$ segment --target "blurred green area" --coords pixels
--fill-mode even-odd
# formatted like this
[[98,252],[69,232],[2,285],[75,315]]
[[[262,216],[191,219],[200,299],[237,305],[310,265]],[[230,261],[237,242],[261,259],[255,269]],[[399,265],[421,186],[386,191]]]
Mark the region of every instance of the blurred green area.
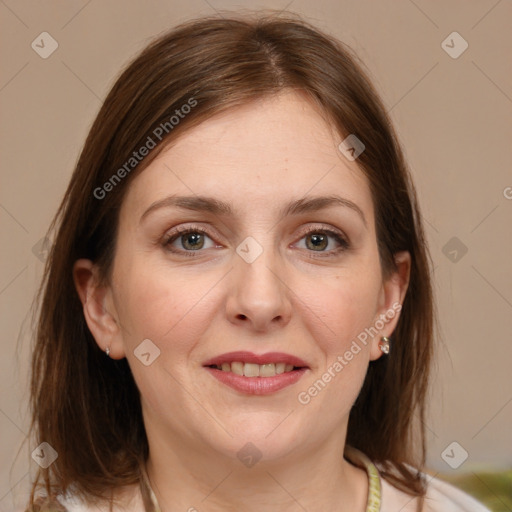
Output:
[[489,508],[492,512],[512,512],[512,469],[507,471],[497,472],[473,472],[462,474],[436,473],[436,477],[449,483],[463,490],[468,494],[474,497]]

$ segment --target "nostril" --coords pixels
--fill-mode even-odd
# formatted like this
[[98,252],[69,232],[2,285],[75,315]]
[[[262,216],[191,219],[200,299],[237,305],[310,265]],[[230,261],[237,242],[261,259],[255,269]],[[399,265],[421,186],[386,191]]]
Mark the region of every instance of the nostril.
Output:
[[241,314],[240,315],[239,313],[238,318],[244,320],[247,318],[245,315]]

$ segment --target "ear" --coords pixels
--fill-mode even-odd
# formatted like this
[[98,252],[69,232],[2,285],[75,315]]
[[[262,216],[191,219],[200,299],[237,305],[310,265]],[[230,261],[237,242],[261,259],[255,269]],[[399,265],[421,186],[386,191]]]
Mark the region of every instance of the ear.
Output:
[[73,275],[75,286],[83,306],[83,311],[86,322],[96,342],[102,351],[110,348],[110,357],[114,359],[120,359],[125,356],[120,327],[118,321],[111,290],[109,286],[99,286],[98,270],[91,260],[85,259],[78,259],[73,266]]
[[411,257],[409,251],[404,251],[395,253],[394,258],[397,268],[382,284],[378,304],[378,309],[373,326],[377,333],[373,338],[371,346],[370,359],[375,360],[383,355],[379,345],[382,336],[390,337],[395,329],[399,319],[402,306],[407,290],[409,284],[411,265]]

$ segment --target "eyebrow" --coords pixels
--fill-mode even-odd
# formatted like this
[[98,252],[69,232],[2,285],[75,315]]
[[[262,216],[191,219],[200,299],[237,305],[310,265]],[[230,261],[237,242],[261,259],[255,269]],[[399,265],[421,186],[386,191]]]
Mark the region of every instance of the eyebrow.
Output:
[[[175,207],[192,211],[207,212],[216,215],[233,216],[233,210],[229,204],[223,201],[207,196],[170,196],[152,203],[142,215],[139,222],[142,222],[150,213],[162,208],[166,208]],[[356,212],[362,220],[366,228],[368,228],[367,221],[361,208],[355,203],[348,199],[335,195],[328,196],[306,197],[292,201],[283,208],[280,213],[280,219],[290,215],[296,215],[323,210],[333,206],[341,206],[349,208]]]

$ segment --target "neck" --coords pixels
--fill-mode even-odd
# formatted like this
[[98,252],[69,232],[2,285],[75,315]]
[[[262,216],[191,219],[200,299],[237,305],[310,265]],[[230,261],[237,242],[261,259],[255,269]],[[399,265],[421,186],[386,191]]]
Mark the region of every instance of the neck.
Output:
[[245,465],[236,457],[230,458],[212,451],[206,446],[198,447],[197,442],[188,446],[184,443],[159,444],[157,449],[150,444],[150,454],[147,464],[147,472],[150,483],[162,512],[207,510],[211,512],[226,512],[242,510],[249,512],[274,511],[295,512],[299,507],[305,510],[322,510],[326,512],[365,512],[368,492],[368,478],[365,471],[356,467],[343,458],[344,441],[328,442],[321,446],[301,450],[273,460],[262,459],[250,467]]

